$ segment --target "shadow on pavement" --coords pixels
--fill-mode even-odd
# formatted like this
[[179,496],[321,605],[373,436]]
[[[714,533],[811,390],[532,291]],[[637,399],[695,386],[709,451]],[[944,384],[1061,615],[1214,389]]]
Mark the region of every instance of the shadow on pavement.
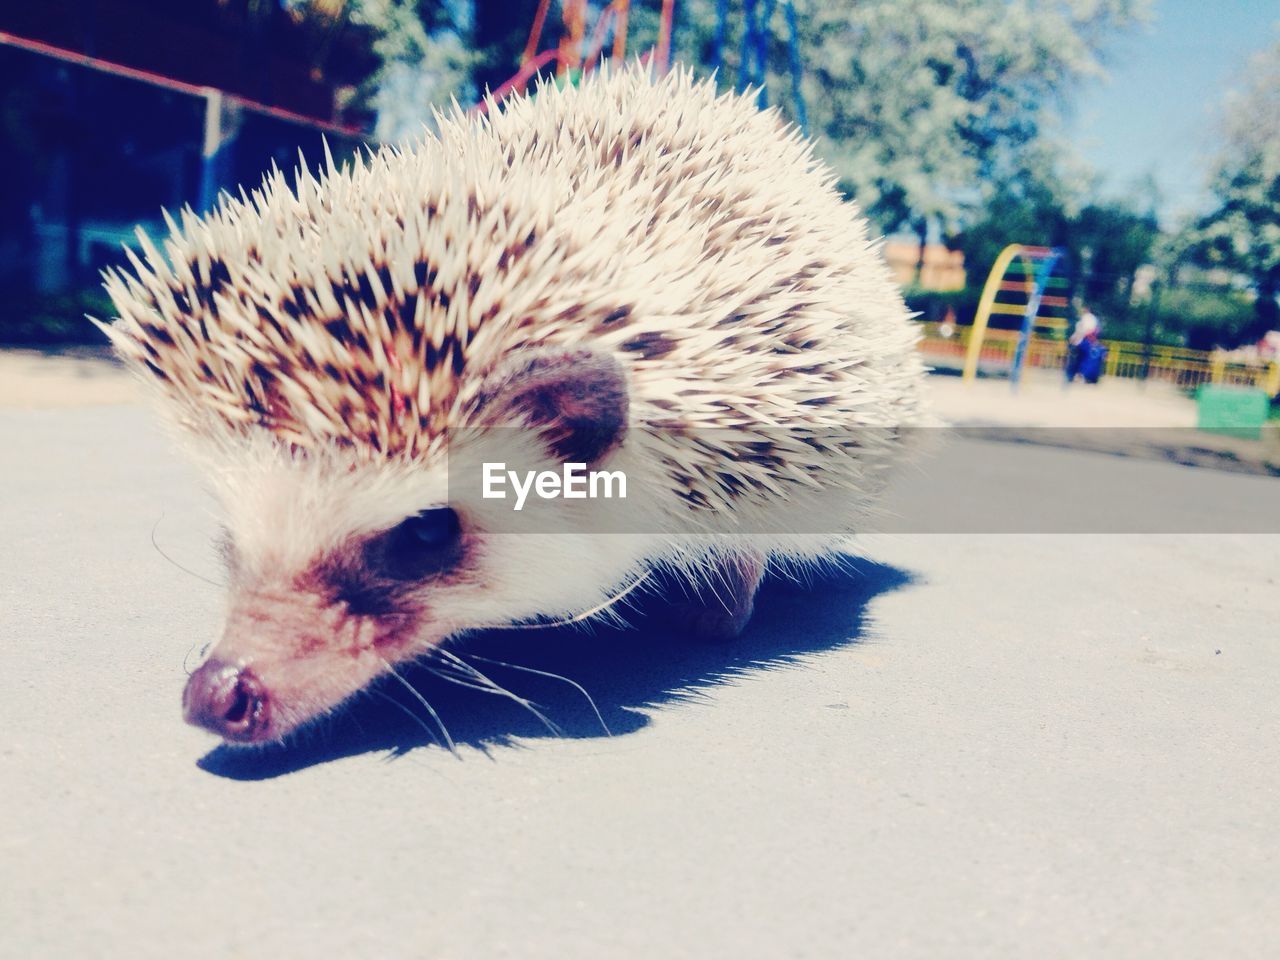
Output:
[[[872,598],[910,583],[910,576],[895,568],[849,557],[840,569],[814,575],[801,584],[772,576],[761,590],[754,617],[741,639],[725,644],[699,643],[645,619],[639,628],[577,627],[492,632],[474,635],[449,648],[499,685],[536,705],[548,724],[510,698],[461,686],[436,676],[422,664],[399,669],[412,689],[386,676],[335,716],[316,723],[280,744],[262,748],[217,747],[197,762],[204,771],[237,780],[269,779],[342,757],[388,750],[393,758],[419,748],[443,750],[441,731],[424,704],[428,702],[457,745],[483,750],[514,745],[514,740],[544,737],[593,738],[607,735],[601,721],[615,737],[633,732],[649,723],[645,710],[700,697],[702,690],[743,675],[796,662],[804,656],[859,642],[865,630],[865,608]],[[582,688],[547,675],[557,674]]]

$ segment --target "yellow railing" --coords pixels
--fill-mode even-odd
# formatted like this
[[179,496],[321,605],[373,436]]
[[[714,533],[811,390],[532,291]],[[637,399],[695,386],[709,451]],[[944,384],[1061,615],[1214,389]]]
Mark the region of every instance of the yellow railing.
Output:
[[[1137,342],[1105,340],[1108,351],[1104,373],[1110,377],[1141,378],[1146,368],[1148,379],[1167,382],[1187,389],[1206,383],[1259,387],[1273,396],[1280,392],[1280,361],[1241,362],[1232,360],[1226,353],[1200,351],[1179,347],[1152,345],[1148,359],[1146,345]],[[942,335],[939,324],[925,323],[920,348],[925,357],[940,363],[965,364],[966,359],[975,366],[1012,366],[1019,335],[1019,331],[987,330],[975,356],[970,355],[971,326],[958,327],[950,337]],[[1028,344],[1025,367],[1064,370],[1068,351],[1066,341],[1032,337]]]

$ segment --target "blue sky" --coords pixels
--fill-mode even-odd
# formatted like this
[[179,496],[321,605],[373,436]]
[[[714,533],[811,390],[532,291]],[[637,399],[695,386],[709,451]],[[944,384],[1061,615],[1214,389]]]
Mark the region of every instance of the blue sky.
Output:
[[1215,149],[1215,125],[1224,95],[1238,80],[1248,56],[1280,37],[1280,4],[1256,0],[1154,0],[1152,21],[1117,38],[1109,51],[1108,78],[1086,83],[1077,93],[1067,128],[1081,157],[1103,177],[1104,194],[1122,197],[1144,174],[1154,175],[1162,196],[1162,214],[1171,217],[1183,211],[1203,209],[1207,201],[1204,187],[1208,163]]

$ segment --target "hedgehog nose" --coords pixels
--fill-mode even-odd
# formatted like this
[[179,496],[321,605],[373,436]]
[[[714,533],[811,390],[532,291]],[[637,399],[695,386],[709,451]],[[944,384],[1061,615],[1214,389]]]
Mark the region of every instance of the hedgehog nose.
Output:
[[183,696],[184,717],[188,723],[208,729],[229,741],[248,742],[263,739],[269,724],[269,700],[264,686],[250,669],[240,667],[212,658],[200,666],[189,678]]

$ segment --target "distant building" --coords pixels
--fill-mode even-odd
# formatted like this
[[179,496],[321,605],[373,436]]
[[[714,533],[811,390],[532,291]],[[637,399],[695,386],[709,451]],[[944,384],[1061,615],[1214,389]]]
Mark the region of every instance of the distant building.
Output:
[[966,284],[963,252],[950,250],[941,244],[927,244],[924,249],[923,266],[920,262],[920,245],[913,239],[891,239],[885,242],[884,254],[890,268],[899,284],[905,287],[912,286],[931,291],[949,291],[963,289]]
[[[121,261],[121,244],[132,242],[135,223],[154,236],[165,233],[160,210],[208,206],[218,189],[255,184],[273,163],[288,171],[297,163],[300,149],[312,163],[323,157],[323,134],[340,159],[361,141],[342,133],[352,124],[366,129],[373,117],[343,113],[351,88],[375,68],[368,32],[345,21],[344,5],[317,1],[306,7],[277,0],[45,0],[38,3],[0,3],[0,30],[12,36],[0,45],[0,90],[4,90],[4,122],[0,124],[0,154],[5,157],[4,189],[0,191],[0,297],[9,309],[0,320],[0,341],[57,298],[98,290],[100,268]],[[214,115],[222,131],[210,150],[210,106],[214,99],[230,104]],[[266,104],[264,108],[240,109],[235,103]]]
[[377,65],[368,31],[349,22],[342,4],[319,2],[303,5],[271,0],[44,0],[36,3],[7,3],[0,5],[0,30],[66,50],[197,86],[214,88],[253,100],[261,101],[319,120],[346,120],[357,123],[366,118],[343,118],[344,90],[368,77]]

